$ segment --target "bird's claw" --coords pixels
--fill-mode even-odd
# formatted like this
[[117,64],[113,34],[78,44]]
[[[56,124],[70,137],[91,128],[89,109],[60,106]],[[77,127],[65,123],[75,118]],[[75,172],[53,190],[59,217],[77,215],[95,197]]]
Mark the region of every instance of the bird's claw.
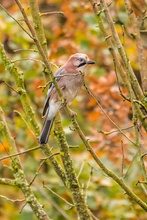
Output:
[[63,107],[67,105],[67,100],[63,98],[61,101],[62,108]]
[[77,113],[73,111],[70,109],[70,113],[72,117],[77,117]]

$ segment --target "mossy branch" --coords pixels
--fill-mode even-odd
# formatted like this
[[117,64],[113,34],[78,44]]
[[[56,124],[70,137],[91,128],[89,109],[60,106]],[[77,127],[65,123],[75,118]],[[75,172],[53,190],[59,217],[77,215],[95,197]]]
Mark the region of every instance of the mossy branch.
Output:
[[147,97],[147,76],[146,71],[147,69],[146,60],[143,53],[144,53],[142,41],[140,33],[139,24],[136,16],[132,9],[129,1],[127,0],[123,1],[125,2],[126,10],[127,11],[131,21],[132,21],[134,28],[135,37],[136,41],[136,47],[137,47],[139,63],[140,67],[140,71],[142,87],[144,93]]
[[[119,74],[120,75],[116,77],[121,79],[123,83],[123,84],[126,88],[130,97],[132,97],[131,99],[132,105],[135,105],[136,113],[146,131],[147,131],[147,122],[146,118],[147,112],[147,105],[146,98],[143,93],[137,79],[131,66],[125,50],[120,40],[116,30],[107,5],[105,1],[101,0],[99,5],[90,0],[97,18],[98,25],[104,36],[109,48],[109,50],[112,55],[115,68],[117,71],[116,76],[118,72]],[[103,21],[100,15],[104,12],[111,31],[111,35],[108,35],[104,28]],[[134,99],[136,99],[143,104],[144,108],[144,109],[136,103],[134,103]],[[120,55],[120,61],[117,54],[117,52],[118,51]],[[116,47],[117,49],[118,50],[116,52]]]
[[138,100],[144,101],[144,96],[140,86],[132,68],[130,64],[130,62],[128,58],[125,50],[120,40],[115,27],[107,5],[105,0],[100,0],[101,6],[103,10],[105,15],[111,31],[112,37],[114,38],[114,42],[115,42],[119,53],[122,61],[125,68],[128,73],[131,80],[131,84],[135,95]]
[[32,127],[36,137],[38,137],[40,132],[39,127],[35,119],[34,112],[30,105],[28,96],[25,89],[24,84],[24,76],[22,71],[20,72],[18,72],[14,65],[7,56],[4,49],[3,45],[0,42],[0,55],[3,62],[6,67],[6,68],[10,74],[14,79],[17,86],[17,91],[20,96],[20,99],[24,110],[28,119],[29,123],[30,126]]
[[[13,175],[15,179],[16,180],[1,179],[0,183],[3,184],[5,180],[5,184],[13,185],[17,186],[21,190],[25,197],[26,202],[29,204],[37,218],[41,220],[48,220],[50,219],[45,212],[40,204],[37,200],[34,194],[28,184],[21,166],[20,160],[18,156],[14,156],[16,157],[10,158],[10,159]],[[5,120],[4,114],[2,109],[0,106],[0,131],[7,142],[9,147],[9,150],[10,154],[16,154],[17,152],[15,143],[14,139],[11,135]]]
[[79,182],[78,182],[76,174],[74,170],[72,161],[70,156],[69,147],[68,143],[67,143],[65,135],[61,122],[60,117],[59,118],[57,114],[57,119],[55,122],[56,128],[54,132],[57,139],[58,144],[60,147],[60,156],[61,156],[65,171],[67,178],[67,186],[71,192],[75,207],[76,207],[78,213],[79,219],[84,220],[92,220],[92,218],[89,210],[88,209],[84,196],[80,188]]
[[[29,122],[29,124],[33,130],[37,139],[40,134],[40,130],[35,117],[35,114],[30,104],[30,100],[29,99],[26,91],[24,85],[24,77],[22,72],[18,72],[16,67],[11,62],[7,56],[4,49],[2,44],[0,42],[0,55],[2,59],[2,60],[10,74],[14,79],[17,86],[17,88],[24,111]],[[43,151],[46,156],[46,157],[50,158],[50,160],[53,165],[56,172],[60,177],[64,184],[65,184],[65,176],[64,172],[59,164],[55,158],[56,157],[50,157],[52,154],[51,148],[50,150],[47,145],[45,145],[41,147]]]
[[133,200],[137,203],[146,211],[147,211],[147,204],[140,199],[127,185],[124,181],[122,177],[117,176],[114,172],[108,169],[100,159],[94,151],[88,140],[86,139],[84,134],[80,128],[80,127],[77,122],[74,116],[72,119],[72,122],[78,133],[86,148],[89,152],[97,164],[104,172],[106,174],[110,177],[123,189],[124,189],[125,193]]

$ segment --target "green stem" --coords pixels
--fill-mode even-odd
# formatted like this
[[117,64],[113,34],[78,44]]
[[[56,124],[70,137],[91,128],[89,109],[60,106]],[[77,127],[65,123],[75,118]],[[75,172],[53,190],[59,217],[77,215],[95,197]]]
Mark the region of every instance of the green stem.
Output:
[[[43,209],[41,205],[37,200],[31,189],[28,184],[21,166],[20,158],[17,156],[16,157],[10,158],[11,165],[14,178],[15,178],[15,185],[20,188],[20,189],[23,193],[25,197],[26,201],[31,207],[34,213],[39,220],[48,220],[50,219],[47,215]],[[14,140],[11,136],[10,132],[8,128],[5,120],[3,111],[1,107],[0,108],[0,130],[2,134],[7,142],[9,147],[10,154],[16,154],[17,152],[15,142]],[[8,179],[7,182],[9,183]],[[12,182],[11,180],[10,184]]]
[[79,184],[74,170],[72,161],[70,157],[69,148],[68,144],[66,140],[65,133],[64,133],[60,119],[58,121],[58,116],[57,116],[55,133],[58,143],[60,147],[60,153],[64,167],[67,178],[67,186],[71,192],[72,193],[72,197],[80,219],[83,220],[92,220],[92,218],[87,206],[84,196],[81,191],[80,186]]
[[119,184],[122,189],[124,189],[124,190],[129,197],[130,197],[137,203],[146,211],[147,211],[147,204],[142,201],[137,195],[132,192],[132,191],[126,184],[122,178],[117,176],[113,171],[109,170],[99,158],[94,151],[92,147],[88,141],[85,137],[84,133],[83,133],[78,124],[75,118],[73,116],[72,121],[72,122],[78,133],[84,144],[86,148],[90,153],[92,157],[93,157],[95,161],[104,172],[105,173],[110,177],[116,182]]

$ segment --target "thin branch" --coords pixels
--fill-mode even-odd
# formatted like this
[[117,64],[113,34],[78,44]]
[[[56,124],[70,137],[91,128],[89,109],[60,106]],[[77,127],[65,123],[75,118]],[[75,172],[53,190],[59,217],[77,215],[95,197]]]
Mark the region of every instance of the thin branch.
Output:
[[18,92],[11,86],[3,80],[1,82],[8,86],[8,87],[16,93],[18,94]]
[[114,172],[107,168],[97,155],[90,144],[88,140],[86,139],[84,134],[80,128],[77,122],[75,117],[72,117],[72,122],[78,133],[86,148],[89,152],[97,164],[103,171],[106,174],[110,177],[120,185],[122,189],[124,189],[127,195],[137,203],[146,211],[147,211],[147,204],[140,199],[128,186],[121,177],[118,177]]
[[72,218],[65,212],[63,208],[61,208],[61,206],[56,203],[55,200],[54,200],[50,197],[48,193],[47,193],[41,188],[37,185],[35,187],[37,190],[43,197],[44,198],[51,203],[52,207],[54,207],[57,212],[61,214],[64,218],[64,219],[69,220],[73,220],[73,218]]
[[122,156],[121,169],[122,178],[124,175],[124,158],[125,160],[124,151],[123,142],[121,140],[121,144]]
[[114,39],[118,49],[119,53],[124,64],[124,66],[130,77],[131,81],[131,83],[134,93],[138,100],[144,100],[144,96],[139,84],[134,73],[127,56],[125,51],[124,47],[123,47],[116,30],[114,24],[114,23],[111,16],[107,5],[105,0],[100,0],[100,2],[106,17],[109,25],[110,27],[111,33]]
[[142,170],[145,180],[146,183],[147,181],[147,173],[144,161],[144,157],[142,157],[141,144],[140,146],[139,139],[139,134],[138,129],[137,120],[134,110],[133,113],[133,117],[135,129],[136,142],[136,146],[137,146],[140,158],[140,162]]
[[0,7],[6,12],[8,16],[12,18],[21,28],[27,35],[30,35],[28,36],[34,40],[33,36],[27,31],[26,30],[18,21],[19,20],[17,20],[11,15],[9,13],[0,3]]
[[15,180],[6,178],[0,178],[0,184],[4,185],[15,186],[16,186],[16,184]]
[[78,180],[80,176],[80,174],[81,174],[85,164],[85,162],[84,160],[80,166],[80,169],[77,175]]
[[143,47],[142,40],[140,35],[140,31],[138,22],[134,12],[133,11],[130,5],[130,2],[127,0],[125,0],[125,3],[126,9],[130,18],[131,22],[133,23],[136,41],[136,44],[138,52],[138,56],[140,67],[140,71],[142,86],[144,92],[147,92],[147,78],[146,71],[147,67],[145,58],[143,54]]
[[27,127],[34,137],[36,137],[33,131],[32,130],[29,126],[29,125],[20,112],[16,110],[14,110],[14,113],[18,114],[26,125]]
[[53,12],[48,12],[42,13],[40,14],[41,18],[43,16],[50,15],[59,14],[64,16],[64,12],[60,11],[51,11]]
[[24,52],[28,51],[35,52],[39,52],[37,50],[33,49],[17,49],[12,52]]
[[89,178],[86,185],[85,194],[85,198],[86,202],[87,200],[88,194],[87,196],[88,189],[90,185],[91,180],[93,175],[93,167],[91,167],[90,174]]
[[2,195],[0,195],[0,198],[5,199],[8,201],[15,203],[16,203],[20,202],[18,203],[23,202],[26,200],[24,199],[19,199],[21,200],[18,199],[14,200]]
[[32,58],[20,58],[22,59],[12,60],[11,59],[11,63],[20,62],[21,61],[28,60],[38,62],[42,64],[44,67],[45,64],[40,60]]
[[56,153],[55,153],[46,158],[42,158],[40,161],[40,164],[37,170],[37,171],[32,179],[29,184],[29,186],[31,186],[35,180],[39,173],[39,172],[41,169],[43,165],[46,161],[47,160],[56,155],[61,154],[58,152]]
[[53,191],[53,190],[46,186],[44,182],[43,183],[43,187],[49,191],[57,197],[61,199],[63,201],[68,205],[70,206],[70,210],[73,206],[74,208],[74,204],[70,203],[58,194]]
[[[109,135],[116,132],[120,132],[118,129],[117,130],[113,130],[109,132],[105,132],[105,131],[98,130],[98,133],[103,133],[101,134]],[[119,128],[123,131],[133,128],[133,127],[135,127],[133,125],[125,128]]]
[[[41,205],[37,200],[35,196],[30,187],[29,187],[23,171],[21,165],[20,158],[17,156],[14,157],[10,159],[12,160],[10,160],[14,178],[15,178],[16,182],[16,186],[20,188],[20,189],[24,195],[26,200],[29,204],[37,218],[41,220],[45,219],[48,220],[50,219],[47,215],[43,209]],[[14,140],[11,136],[10,132],[6,123],[6,122],[3,111],[0,107],[0,130],[2,134],[6,140],[8,144],[9,148],[11,154],[16,154],[17,150],[16,149],[15,141]]]
[[119,129],[119,127],[108,115],[100,104],[100,103],[95,96],[89,89],[86,85],[84,81],[84,86],[86,89],[86,90],[90,95],[96,102],[103,113],[107,118],[119,131],[126,139],[134,145],[136,145],[136,143],[132,141],[129,137],[127,137],[123,131],[122,131],[120,127]]
[[7,155],[9,156],[5,156],[1,158],[0,157],[0,161],[4,161],[3,160],[12,158],[18,156],[25,154],[32,151],[40,149],[42,146],[39,146],[32,148],[25,151],[13,154]]

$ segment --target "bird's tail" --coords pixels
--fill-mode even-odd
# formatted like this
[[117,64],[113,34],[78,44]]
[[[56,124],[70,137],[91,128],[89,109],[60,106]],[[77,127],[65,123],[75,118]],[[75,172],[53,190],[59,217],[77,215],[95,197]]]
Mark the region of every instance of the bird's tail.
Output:
[[51,120],[47,120],[47,117],[44,122],[44,123],[39,139],[39,143],[41,144],[45,144],[49,141],[48,140],[50,133],[54,120],[54,118]]

